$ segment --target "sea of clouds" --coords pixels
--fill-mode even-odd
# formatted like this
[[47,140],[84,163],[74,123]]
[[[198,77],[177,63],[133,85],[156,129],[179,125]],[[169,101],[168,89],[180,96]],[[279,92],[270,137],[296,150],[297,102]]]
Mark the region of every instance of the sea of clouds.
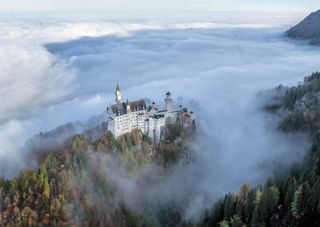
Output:
[[[0,93],[1,97],[0,114],[0,165],[1,175],[12,176],[30,164],[26,162],[28,154],[22,147],[26,140],[41,131],[46,131],[68,122],[87,119],[93,115],[97,115],[105,111],[106,105],[114,100],[114,90],[117,80],[121,86],[124,98],[134,99],[145,98],[152,99],[161,107],[166,91],[171,91],[176,105],[183,104],[195,113],[199,130],[199,140],[193,147],[197,154],[197,162],[184,171],[190,179],[183,175],[184,186],[197,185],[195,190],[201,195],[206,194],[213,198],[228,191],[235,191],[242,183],[261,184],[266,177],[272,174],[276,166],[285,166],[302,159],[308,143],[302,138],[288,137],[277,132],[275,120],[261,110],[262,104],[256,96],[258,92],[281,84],[292,85],[320,68],[320,48],[289,40],[283,36],[284,31],[299,20],[301,15],[280,16],[276,15],[253,15],[249,16],[218,13],[213,15],[180,17],[175,14],[168,19],[132,17],[132,19],[113,15],[56,15],[2,14],[0,25]],[[179,182],[181,175],[179,171],[171,177],[172,182]],[[193,203],[188,211],[192,214],[195,204]],[[203,203],[200,197],[196,202]]]

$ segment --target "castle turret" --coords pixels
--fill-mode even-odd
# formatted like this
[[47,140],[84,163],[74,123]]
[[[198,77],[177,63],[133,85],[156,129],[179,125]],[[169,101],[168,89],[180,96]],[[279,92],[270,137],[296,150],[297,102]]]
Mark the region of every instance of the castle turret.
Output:
[[166,108],[167,112],[171,113],[173,110],[173,101],[171,97],[171,93],[168,91],[166,94],[165,102],[166,106]]
[[120,89],[118,82],[117,85],[115,93],[116,99],[115,100],[117,104],[121,104],[122,102],[122,97]]
[[126,107],[126,111],[128,114],[131,110],[130,104],[128,99],[127,98]]

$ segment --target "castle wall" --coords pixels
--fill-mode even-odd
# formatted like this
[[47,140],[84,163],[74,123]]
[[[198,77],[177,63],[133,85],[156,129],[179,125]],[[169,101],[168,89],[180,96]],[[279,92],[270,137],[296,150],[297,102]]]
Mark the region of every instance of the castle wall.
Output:
[[157,118],[150,117],[149,119],[148,132],[148,136],[152,139],[157,143],[159,143],[161,140],[161,136],[162,128],[165,127],[166,123],[165,122],[166,118],[165,117]]
[[142,120],[145,118],[141,117],[146,115],[146,110],[140,110],[142,111],[138,111],[130,112],[126,114],[118,116],[113,117],[113,129],[115,137],[117,137],[121,135],[126,133],[130,133],[133,129],[140,128],[138,129],[143,129],[142,125]]

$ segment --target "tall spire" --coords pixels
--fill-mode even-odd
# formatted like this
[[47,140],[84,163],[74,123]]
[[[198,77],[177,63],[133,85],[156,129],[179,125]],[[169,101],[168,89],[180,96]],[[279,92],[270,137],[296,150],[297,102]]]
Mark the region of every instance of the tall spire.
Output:
[[118,80],[117,82],[116,91],[120,91],[120,86],[119,88]]
[[115,92],[116,99],[115,100],[117,104],[121,104],[122,102],[122,97],[120,87],[117,81],[116,91]]

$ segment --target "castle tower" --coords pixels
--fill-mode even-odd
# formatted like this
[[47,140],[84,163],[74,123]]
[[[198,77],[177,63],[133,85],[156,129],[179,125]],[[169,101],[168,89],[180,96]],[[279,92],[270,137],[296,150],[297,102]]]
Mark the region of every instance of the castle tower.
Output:
[[126,107],[126,111],[128,114],[131,110],[130,104],[128,99],[127,98]]
[[117,85],[115,93],[116,99],[115,100],[117,104],[121,104],[122,102],[122,97],[120,89],[118,82]]
[[173,101],[171,97],[171,93],[168,91],[166,94],[165,103],[167,112],[171,113],[173,110]]

